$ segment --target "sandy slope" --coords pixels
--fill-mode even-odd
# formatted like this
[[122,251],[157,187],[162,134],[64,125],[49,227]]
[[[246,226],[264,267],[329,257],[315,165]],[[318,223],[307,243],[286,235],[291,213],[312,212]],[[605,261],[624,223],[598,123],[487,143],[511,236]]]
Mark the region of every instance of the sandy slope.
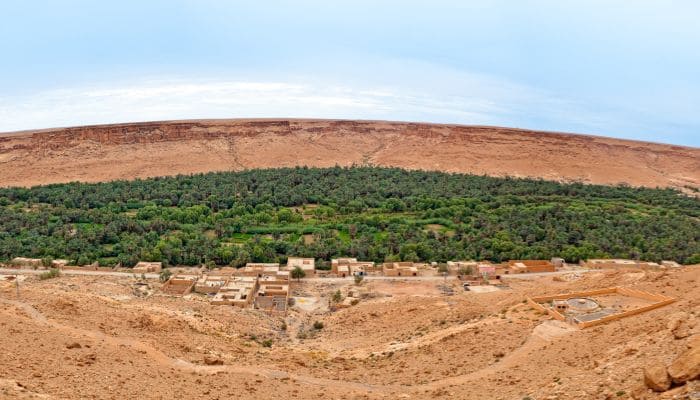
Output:
[[[696,267],[674,272],[605,272],[588,274],[572,282],[553,281],[551,277],[512,281],[512,290],[479,294],[464,292],[448,297],[436,294],[380,296],[332,313],[322,309],[309,314],[294,307],[286,317],[287,330],[282,328],[282,319],[250,310],[209,306],[202,297],[173,298],[158,295],[158,284],[153,282],[154,295],[143,297],[134,291],[135,278],[106,276],[66,276],[42,282],[32,277],[23,282],[19,300],[13,283],[0,283],[0,398],[106,399],[167,398],[207,399],[226,398],[257,399],[287,398],[312,399],[421,399],[444,398],[467,399],[580,399],[629,398],[630,392],[643,393],[652,399],[669,397],[643,391],[642,368],[655,361],[670,362],[700,333],[700,324],[693,323],[687,337],[677,338],[668,327],[669,320],[683,314],[687,325],[696,320],[700,309],[700,277]],[[578,330],[537,313],[521,301],[526,295],[598,288],[619,284],[674,296],[678,301],[664,308],[594,328]],[[315,297],[352,284],[350,280],[344,283],[297,283],[295,292]],[[298,332],[304,321],[322,320],[325,328],[300,339]],[[428,288],[436,283],[416,281],[396,285]],[[697,380],[678,389],[686,392],[700,389]],[[371,291],[388,294],[385,287],[367,282]],[[222,365],[208,365],[206,358],[220,360]],[[272,347],[262,345],[264,338],[272,341]]]
[[566,181],[578,180],[592,183],[611,184],[625,183],[636,186],[700,186],[700,148],[694,148],[580,135],[540,132],[506,128],[366,121],[305,120],[200,120],[93,126],[0,134],[0,186],[17,185],[23,186],[79,180],[88,182],[200,172],[303,165],[318,166],[369,164],[407,168],[494,175],[527,176]]

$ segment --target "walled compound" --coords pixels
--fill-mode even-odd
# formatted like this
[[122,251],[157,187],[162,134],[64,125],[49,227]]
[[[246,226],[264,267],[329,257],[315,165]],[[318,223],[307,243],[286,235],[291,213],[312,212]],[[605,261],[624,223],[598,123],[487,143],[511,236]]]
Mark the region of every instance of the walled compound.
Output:
[[568,322],[581,328],[585,328],[645,312],[667,305],[675,301],[673,297],[650,293],[645,291],[621,287],[612,287],[603,289],[546,296],[527,298],[527,302],[534,308],[542,312],[546,312],[555,319]]

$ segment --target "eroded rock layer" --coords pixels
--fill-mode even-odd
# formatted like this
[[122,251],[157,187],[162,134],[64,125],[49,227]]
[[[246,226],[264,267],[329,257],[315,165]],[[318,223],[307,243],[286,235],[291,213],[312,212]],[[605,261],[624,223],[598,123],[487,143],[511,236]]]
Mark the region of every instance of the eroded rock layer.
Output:
[[136,123],[63,128],[0,134],[0,186],[26,186],[79,180],[90,182],[215,171],[304,165],[321,167],[339,165],[343,166],[368,164],[406,168],[482,174],[497,176],[536,177],[553,180],[611,184],[625,183],[635,186],[700,187],[700,148],[695,148],[588,136],[494,127],[445,125],[392,122],[329,120],[197,120]]

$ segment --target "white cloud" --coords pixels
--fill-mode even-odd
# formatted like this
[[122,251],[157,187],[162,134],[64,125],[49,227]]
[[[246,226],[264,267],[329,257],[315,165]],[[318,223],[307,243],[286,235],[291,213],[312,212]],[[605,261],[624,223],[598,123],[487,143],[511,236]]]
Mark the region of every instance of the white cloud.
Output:
[[[539,110],[540,118],[561,120],[573,115],[582,120],[587,115],[581,108],[536,89],[506,81],[492,76],[466,73],[422,63],[389,61],[362,71],[363,66],[352,66],[351,73],[340,74],[334,68],[335,80],[325,79],[322,74],[309,78],[269,79],[270,75],[253,78],[225,79],[192,79],[184,77],[145,79],[137,82],[100,84],[46,90],[24,96],[0,98],[0,131],[4,131],[90,124],[160,120],[210,118],[256,118],[271,117],[378,119],[453,123],[523,126],[534,110]],[[340,84],[336,81],[338,75],[348,78]]]

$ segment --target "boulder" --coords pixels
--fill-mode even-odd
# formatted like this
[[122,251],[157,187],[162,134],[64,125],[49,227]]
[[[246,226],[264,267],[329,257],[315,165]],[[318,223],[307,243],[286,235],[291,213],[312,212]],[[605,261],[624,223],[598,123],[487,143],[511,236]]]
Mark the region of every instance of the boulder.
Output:
[[695,346],[690,348],[679,355],[668,368],[668,373],[676,384],[682,384],[688,381],[700,378],[700,346]]
[[668,320],[667,327],[672,333],[675,339],[682,339],[687,337],[691,335],[697,323],[696,317],[685,312],[679,312],[671,315]]
[[669,389],[671,385],[671,380],[667,372],[666,367],[662,364],[658,363],[650,366],[644,369],[644,381],[646,386],[651,389],[657,392],[663,392]]
[[224,363],[222,359],[216,356],[208,355],[204,357],[204,363],[207,365],[223,365]]

